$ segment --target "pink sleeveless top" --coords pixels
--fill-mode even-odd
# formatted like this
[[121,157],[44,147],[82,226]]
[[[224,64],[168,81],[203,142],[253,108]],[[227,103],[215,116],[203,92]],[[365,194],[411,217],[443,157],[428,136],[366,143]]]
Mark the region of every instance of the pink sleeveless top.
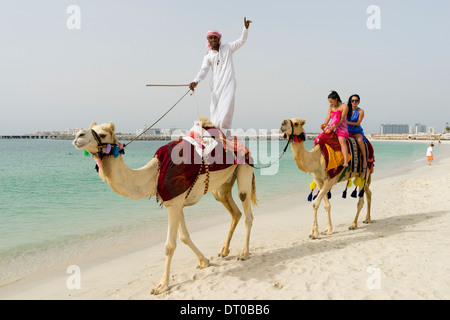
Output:
[[[338,137],[344,137],[346,140],[349,136],[347,126],[347,120],[345,117],[344,120],[336,129],[336,133]],[[331,125],[335,125],[336,124],[340,121],[341,115],[341,110],[339,109],[336,111],[332,111],[331,114],[331,122],[330,120]]]

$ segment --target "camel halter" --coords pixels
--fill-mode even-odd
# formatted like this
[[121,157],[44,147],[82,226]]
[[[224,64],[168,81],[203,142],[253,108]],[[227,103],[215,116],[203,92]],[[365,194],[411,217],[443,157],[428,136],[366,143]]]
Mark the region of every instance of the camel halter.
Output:
[[[292,140],[294,142],[304,142],[306,139],[306,135],[304,131],[301,133],[297,135],[294,135],[294,125],[291,119],[289,119],[291,126],[292,130],[292,134],[289,135],[288,140],[288,141]],[[286,133],[285,136],[287,136]]]
[[92,155],[94,155],[98,157],[96,167],[95,166],[97,173],[101,166],[101,162],[104,157],[113,155],[115,159],[116,158],[120,155],[118,154],[124,154],[125,152],[122,144],[106,143],[102,143],[101,139],[95,130],[91,129],[90,129],[95,140],[96,140],[97,144],[97,152],[96,154],[92,153]]
[[101,139],[95,130],[91,129],[91,131],[97,143],[98,156],[101,157],[105,155],[111,155],[111,150],[113,150],[116,148],[120,149],[118,150],[120,154],[124,154],[125,153],[121,144],[107,143],[102,143]]

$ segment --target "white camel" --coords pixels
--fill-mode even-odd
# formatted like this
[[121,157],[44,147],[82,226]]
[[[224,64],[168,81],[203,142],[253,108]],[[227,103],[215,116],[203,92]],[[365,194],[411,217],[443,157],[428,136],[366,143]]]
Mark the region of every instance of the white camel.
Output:
[[[209,192],[212,192],[217,201],[221,202],[231,214],[231,226],[226,240],[218,256],[226,257],[229,253],[229,248],[231,239],[242,214],[233,199],[231,190],[237,179],[239,197],[242,202],[245,215],[246,237],[244,248],[238,259],[244,260],[249,258],[249,245],[251,228],[253,219],[251,203],[256,204],[255,179],[252,166],[246,164],[234,164],[223,170],[209,172]],[[171,200],[163,202],[168,212],[168,232],[165,247],[165,267],[161,282],[152,290],[152,294],[158,294],[169,289],[169,281],[171,261],[177,244],[177,230],[181,241],[190,247],[196,255],[199,261],[198,268],[204,268],[209,265],[209,261],[191,241],[184,218],[183,208],[197,203],[204,196],[206,174],[200,174],[197,180],[186,199],[187,191]],[[139,169],[130,169],[125,163],[121,155],[102,157],[99,172],[100,177],[116,192],[121,195],[133,199],[146,198],[157,195],[157,181],[159,173],[159,162],[156,157]],[[93,155],[94,160],[99,161],[99,151],[107,144],[119,145],[115,133],[115,126],[112,122],[108,124],[98,125],[94,123],[87,129],[78,132],[73,142],[74,146],[79,149],[85,149]]]
[[[312,173],[313,178],[320,191],[317,197],[312,203],[314,217],[313,218],[313,224],[310,238],[315,239],[319,238],[317,218],[317,212],[322,199],[324,202],[324,206],[327,213],[327,220],[328,222],[327,229],[321,234],[328,235],[332,234],[331,211],[331,205],[327,196],[328,191],[338,182],[340,177],[342,182],[346,182],[353,177],[360,176],[360,173],[347,173],[342,177],[338,175],[331,179],[326,171],[326,161],[318,144],[311,151],[307,151],[302,139],[298,138],[291,145],[295,162],[300,170]],[[288,139],[295,136],[300,137],[304,132],[303,126],[307,121],[297,118],[283,120],[279,131],[287,135]],[[372,191],[369,188],[371,181],[371,173],[368,168],[365,175],[365,179],[366,183],[364,187],[367,201],[367,214],[364,223],[371,223],[370,211]],[[357,206],[357,212],[354,220],[349,229],[352,230],[357,229],[357,221],[364,204],[364,197],[360,197]]]

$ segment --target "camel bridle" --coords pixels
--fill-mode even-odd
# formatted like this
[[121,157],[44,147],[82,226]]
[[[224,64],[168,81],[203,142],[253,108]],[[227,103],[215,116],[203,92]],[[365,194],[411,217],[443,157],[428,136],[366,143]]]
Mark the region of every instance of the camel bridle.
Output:
[[[300,140],[304,142],[306,139],[306,135],[304,131],[301,133],[297,135],[294,135],[294,124],[292,120],[290,119],[289,119],[291,126],[292,131],[290,135],[288,135],[288,141],[290,141],[292,140],[296,142],[300,142]],[[295,140],[293,139],[296,138]]]
[[[97,132],[93,129],[90,129],[93,136],[97,143],[97,153],[94,155],[97,155],[100,159],[107,155],[111,155],[111,151],[114,150],[114,148],[118,148],[120,154],[124,154],[125,153],[123,147],[121,150],[119,145],[114,143],[104,143],[102,142],[100,137]],[[109,145],[110,149],[110,151],[106,153],[106,148],[107,150]]]

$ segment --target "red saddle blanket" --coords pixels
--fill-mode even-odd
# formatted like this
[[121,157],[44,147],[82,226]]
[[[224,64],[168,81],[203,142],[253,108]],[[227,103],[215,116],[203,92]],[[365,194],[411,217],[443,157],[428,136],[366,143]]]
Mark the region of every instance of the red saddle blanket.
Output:
[[[319,145],[328,165],[329,154],[326,145],[337,151],[341,151],[340,145],[336,134],[333,132],[328,133],[322,132],[314,141],[314,145]],[[355,138],[353,134],[349,134],[349,139],[347,139],[347,145],[349,152],[351,155],[351,159],[348,164],[350,172],[362,172],[362,167],[361,152]],[[365,139],[367,140],[365,143],[367,159],[367,169],[373,171],[375,159],[374,154],[374,150],[369,140]],[[339,174],[344,168],[342,165],[334,169],[328,171],[329,177],[332,178]]]
[[206,173],[206,164],[208,167],[208,171],[211,172],[225,169],[232,165],[246,163],[253,166],[253,160],[248,150],[245,145],[234,137],[234,140],[227,140],[222,132],[216,128],[205,128],[212,137],[218,142],[215,148],[206,156],[200,156],[195,150],[195,146],[184,139],[173,141],[159,148],[155,154],[160,163],[157,190],[157,200],[168,201],[185,192],[194,184],[198,175]]

